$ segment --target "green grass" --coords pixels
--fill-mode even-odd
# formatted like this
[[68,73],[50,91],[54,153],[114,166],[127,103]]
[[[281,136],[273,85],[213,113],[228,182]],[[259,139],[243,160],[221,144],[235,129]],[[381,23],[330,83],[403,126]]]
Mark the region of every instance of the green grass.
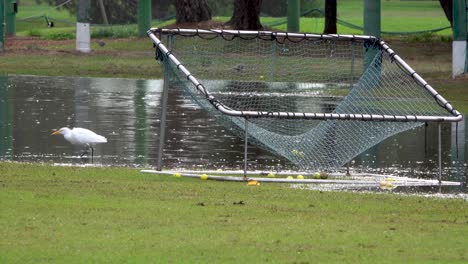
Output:
[[[13,72],[16,74],[49,76],[87,76],[94,77],[137,78],[155,79],[161,77],[161,70],[150,55],[143,59],[130,59],[127,57],[117,57],[102,55],[86,56],[88,55],[76,55],[64,53],[59,53],[55,55],[49,55],[47,60],[41,55],[27,55],[3,56],[6,60],[0,60],[0,69],[9,69],[7,70],[0,70],[0,74],[7,74]],[[34,65],[32,68],[24,67],[24,65]],[[56,67],[51,67],[51,65],[61,65]]]
[[[397,32],[409,32],[427,30],[449,26],[449,23],[444,14],[442,9],[437,1],[381,1],[382,31]],[[363,27],[363,0],[349,0],[347,1],[338,1],[337,14],[338,18],[345,21]],[[323,32],[324,22],[324,18],[306,18],[302,17],[300,23],[300,28],[302,32],[315,32],[319,33]],[[338,33],[343,34],[364,34],[361,30],[352,29],[338,24]],[[261,22],[267,24],[278,20],[278,18],[263,17]],[[451,30],[447,29],[436,33],[438,35],[451,35]],[[287,25],[286,24],[276,27],[277,29],[286,31]]]
[[16,26],[18,35],[23,35],[27,32],[33,29],[47,29],[47,23],[45,17],[48,17],[48,19],[54,21],[55,27],[66,27],[73,26],[74,23],[76,23],[76,16],[70,14],[67,10],[61,9],[57,9],[45,4],[38,5],[34,0],[22,0],[19,4],[18,9]]
[[0,253],[0,262],[38,263],[42,262],[63,263],[119,262],[234,263],[242,262],[305,263],[313,262],[344,263],[466,263],[468,259],[466,248],[468,241],[468,202],[460,200],[448,200],[380,194],[325,192],[293,189],[284,184],[263,184],[259,186],[248,186],[244,183],[216,182],[139,173],[136,169],[116,168],[78,168],[10,163],[0,163],[0,215]]

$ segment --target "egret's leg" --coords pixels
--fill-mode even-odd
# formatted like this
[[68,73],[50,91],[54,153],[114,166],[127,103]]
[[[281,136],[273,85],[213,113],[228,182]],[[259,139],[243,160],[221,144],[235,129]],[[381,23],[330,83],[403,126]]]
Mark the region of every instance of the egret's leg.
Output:
[[92,146],[89,148],[91,148],[92,162],[93,164],[93,160],[94,150]]

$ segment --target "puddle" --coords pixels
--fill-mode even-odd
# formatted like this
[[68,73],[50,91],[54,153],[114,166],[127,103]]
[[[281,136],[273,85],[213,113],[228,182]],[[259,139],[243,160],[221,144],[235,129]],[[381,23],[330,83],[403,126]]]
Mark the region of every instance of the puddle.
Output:
[[[73,147],[60,136],[50,136],[52,130],[66,126],[88,128],[106,137],[109,143],[95,147],[95,164],[106,165],[152,167],[157,165],[158,142],[161,106],[162,80],[145,80],[98,78],[39,77],[27,76],[2,76],[0,80],[0,159],[6,160],[36,162],[51,162],[65,164],[84,164],[79,155],[80,149]],[[237,170],[243,168],[243,140],[238,138],[178,92],[171,89],[169,96],[165,149],[164,167],[171,169],[181,168],[190,169],[232,169]],[[381,173],[422,178],[434,178],[437,173],[437,124],[427,126],[402,133],[388,139],[357,157],[351,163],[352,169],[358,172]],[[455,124],[442,124],[443,180],[466,182],[468,167],[468,136],[466,132],[468,124],[466,118],[456,129]],[[293,169],[290,163],[253,146],[249,146],[249,170],[288,170]],[[334,97],[326,97],[329,106]]]

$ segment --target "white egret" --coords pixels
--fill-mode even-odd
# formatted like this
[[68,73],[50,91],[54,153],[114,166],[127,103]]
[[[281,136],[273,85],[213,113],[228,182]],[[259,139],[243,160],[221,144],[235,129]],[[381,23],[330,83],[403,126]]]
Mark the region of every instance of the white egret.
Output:
[[55,135],[62,134],[66,140],[72,144],[84,147],[85,151],[80,155],[81,157],[86,154],[88,149],[91,149],[92,162],[94,153],[93,145],[103,143],[107,143],[107,139],[103,136],[99,135],[92,131],[88,129],[75,127],[76,128],[71,129],[67,127],[63,127],[58,130],[54,131],[51,135]]

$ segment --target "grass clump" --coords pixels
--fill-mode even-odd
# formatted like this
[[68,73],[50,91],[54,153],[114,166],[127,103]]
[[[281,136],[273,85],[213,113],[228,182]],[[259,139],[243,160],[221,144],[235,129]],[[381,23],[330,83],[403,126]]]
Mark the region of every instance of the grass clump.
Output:
[[91,38],[127,38],[134,37],[138,36],[138,33],[136,25],[120,25],[118,26],[100,26],[92,28]]
[[263,184],[259,186],[249,186],[244,183],[220,182],[139,173],[136,169],[120,168],[83,168],[11,163],[0,163],[0,214],[0,228],[2,237],[0,261],[4,263],[15,262],[28,263],[47,262],[72,263],[95,262],[145,262],[157,260],[161,262],[196,262],[237,263],[241,261],[254,262],[307,262],[311,261],[333,263],[353,262],[358,263],[466,263],[468,259],[466,248],[468,227],[468,203],[461,200],[445,200],[414,197],[402,197],[390,194],[378,194],[323,192],[294,189],[285,184]]

